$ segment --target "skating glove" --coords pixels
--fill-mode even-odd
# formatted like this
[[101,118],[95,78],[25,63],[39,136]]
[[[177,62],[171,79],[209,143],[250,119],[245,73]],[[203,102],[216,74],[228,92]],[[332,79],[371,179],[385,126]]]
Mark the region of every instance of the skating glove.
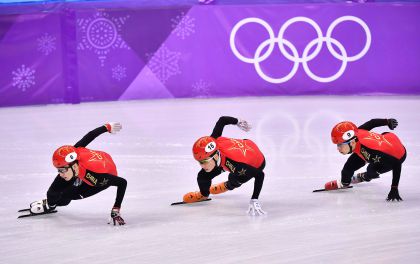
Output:
[[116,207],[113,207],[111,211],[111,218],[108,224],[110,224],[112,220],[114,226],[118,224],[119,225],[125,225],[125,222],[123,218],[121,217],[120,212],[120,208]]
[[393,130],[398,126],[398,121],[396,119],[392,118],[391,119],[387,119],[387,124],[390,129]]
[[247,213],[249,215],[256,216],[265,215],[266,213],[266,212],[262,210],[260,203],[259,204],[258,199],[251,199],[249,205]]
[[109,133],[115,134],[115,133],[120,131],[122,128],[122,127],[121,123],[117,122],[110,122],[106,124],[105,125]]
[[238,121],[237,125],[240,129],[245,131],[247,132],[251,130],[252,126],[251,124],[244,120],[238,119]]
[[400,197],[399,193],[398,188],[397,186],[392,186],[390,191],[386,200],[389,201],[394,201],[394,200],[398,201],[402,201],[404,200]]

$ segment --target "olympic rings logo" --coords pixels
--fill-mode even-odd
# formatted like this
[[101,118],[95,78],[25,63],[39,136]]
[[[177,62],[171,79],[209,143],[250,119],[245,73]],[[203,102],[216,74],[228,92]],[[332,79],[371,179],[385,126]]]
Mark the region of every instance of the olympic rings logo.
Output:
[[[369,28],[365,22],[359,18],[354,16],[342,16],[333,21],[327,30],[325,38],[318,24],[313,20],[306,17],[300,16],[289,19],[285,22],[280,29],[277,37],[275,37],[274,32],[270,25],[265,21],[259,18],[253,17],[243,19],[236,24],[233,28],[230,35],[230,47],[235,56],[240,60],[246,63],[250,63],[254,64],[256,71],[261,78],[268,82],[277,84],[286,82],[292,78],[296,73],[301,62],[303,69],[309,77],[316,81],[325,83],[334,81],[340,77],[345,71],[348,62],[352,62],[358,60],[364,56],[370,48],[371,42],[371,33]],[[357,54],[353,56],[348,56],[346,49],[339,41],[332,37],[332,33],[337,25],[345,21],[352,21],[357,23],[364,29],[366,36],[366,42],[364,48]],[[255,23],[259,24],[265,28],[269,34],[269,38],[261,43],[256,50],[253,58],[249,58],[242,55],[238,50],[235,43],[235,39],[237,32],[240,28],[249,23]],[[305,22],[311,25],[315,30],[317,34],[317,38],[308,43],[300,58],[296,48],[291,42],[283,38],[285,32],[288,27],[297,22]],[[290,73],[283,77],[279,78],[273,78],[266,75],[262,70],[260,64],[270,56],[274,49],[276,42],[282,54],[289,60],[294,63],[293,67]],[[328,50],[334,57],[342,62],[338,72],[331,76],[327,77],[321,77],[314,74],[308,66],[308,62],[314,59],[320,53],[324,41],[326,43]],[[337,53],[331,45],[336,45],[340,53]],[[316,45],[315,49],[312,53],[308,54],[314,45]],[[269,46],[265,53],[261,54],[263,49]],[[286,45],[292,53],[291,55],[285,48]]]

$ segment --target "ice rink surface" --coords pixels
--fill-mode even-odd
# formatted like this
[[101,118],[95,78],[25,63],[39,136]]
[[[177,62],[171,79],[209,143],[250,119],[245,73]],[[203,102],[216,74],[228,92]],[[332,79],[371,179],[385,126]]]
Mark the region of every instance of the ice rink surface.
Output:
[[[420,142],[419,97],[286,97],[164,100],[93,103],[6,108],[0,108],[0,193],[1,197],[0,260],[1,264],[28,263],[113,263],[374,263],[418,263],[420,255]],[[105,151],[114,157],[120,175],[129,181],[121,212],[128,225],[117,227],[106,224],[117,190],[112,187],[90,198],[72,202],[68,207],[59,207],[57,214],[21,219],[17,219],[17,210],[28,206],[30,202],[45,198],[46,192],[56,173],[51,163],[52,152],[61,144],[75,144],[85,133],[109,121],[121,121],[124,130],[115,135],[103,134],[87,147]],[[212,197],[213,201],[190,205],[170,206],[170,202],[181,201],[184,193],[197,190],[196,175],[200,168],[191,155],[192,144],[198,137],[210,134],[218,118],[223,115],[239,117],[251,122],[254,127],[248,134],[234,126],[225,127],[223,136],[252,139],[259,145],[267,159],[266,176],[260,200],[268,215],[264,217],[250,217],[245,214],[253,187],[253,180],[232,191]],[[400,123],[395,131],[409,151],[403,167],[399,190],[404,202],[385,202],[391,183],[392,173],[383,174],[380,179],[356,185],[353,189],[312,194],[313,189],[322,188],[325,182],[339,177],[341,169],[348,156],[340,155],[330,140],[330,132],[333,125],[339,121],[350,120],[359,125],[372,118],[396,118]],[[216,183],[228,179],[226,173],[214,179]],[[373,130],[379,132],[389,131],[387,126]]]

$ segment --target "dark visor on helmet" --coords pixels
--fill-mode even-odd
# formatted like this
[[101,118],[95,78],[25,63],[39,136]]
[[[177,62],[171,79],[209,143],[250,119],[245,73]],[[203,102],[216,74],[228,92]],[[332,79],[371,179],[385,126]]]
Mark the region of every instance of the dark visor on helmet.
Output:
[[59,174],[60,173],[66,173],[69,169],[71,167],[68,166],[66,167],[57,168]]

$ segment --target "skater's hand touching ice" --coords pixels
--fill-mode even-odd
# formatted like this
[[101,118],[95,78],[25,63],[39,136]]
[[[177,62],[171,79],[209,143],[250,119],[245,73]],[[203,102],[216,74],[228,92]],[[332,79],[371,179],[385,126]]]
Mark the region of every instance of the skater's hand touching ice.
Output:
[[403,200],[400,196],[399,194],[398,187],[392,186],[387,198],[387,201],[403,201]]
[[118,224],[119,225],[125,225],[125,222],[123,218],[121,217],[120,212],[120,208],[116,207],[113,207],[111,211],[111,218],[108,224],[111,224],[112,221],[114,226]]
[[247,214],[254,216],[256,216],[265,215],[266,213],[267,212],[263,211],[259,202],[258,199],[251,199],[249,205],[248,209]]

